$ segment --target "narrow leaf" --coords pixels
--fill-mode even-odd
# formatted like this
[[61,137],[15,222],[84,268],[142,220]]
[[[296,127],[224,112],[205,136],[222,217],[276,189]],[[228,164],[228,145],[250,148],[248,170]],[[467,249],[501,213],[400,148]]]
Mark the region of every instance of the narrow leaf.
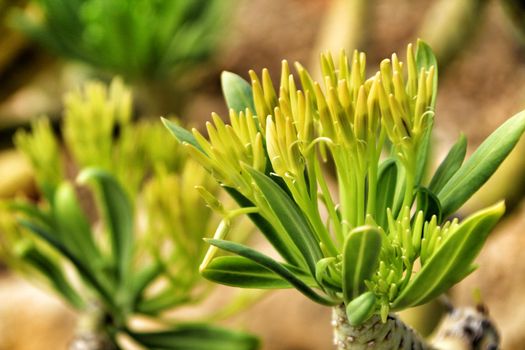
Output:
[[84,302],[68,281],[65,276],[62,268],[51,259],[38,250],[34,245],[30,244],[31,245],[26,245],[19,249],[17,249],[17,255],[36,269],[51,283],[53,288],[59,293],[75,308],[80,309],[84,306]]
[[128,331],[129,335],[148,349],[171,350],[254,350],[259,348],[259,341],[254,337],[245,333],[231,331],[224,329],[203,324],[182,324],[171,330],[160,332],[155,332],[143,333]]
[[79,204],[75,191],[72,185],[67,182],[63,182],[58,187],[54,195],[53,202],[53,212],[57,228],[59,232],[60,239],[69,249],[86,262],[90,264],[100,259],[100,254],[94,242],[89,222],[87,218]]
[[[244,288],[265,289],[281,289],[294,287],[289,282],[270,270],[246,258],[239,256],[221,256],[213,259],[201,273],[203,277],[214,282],[226,285]],[[297,275],[302,275],[301,279],[306,279],[306,272],[288,265],[285,267]]]
[[221,75],[221,83],[223,94],[229,109],[233,109],[237,112],[244,112],[248,107],[254,114],[255,112],[252,89],[250,84],[238,75],[224,70]]
[[343,250],[343,290],[344,300],[348,302],[363,293],[366,289],[365,281],[371,278],[377,267],[379,260],[379,255],[381,248],[381,234],[375,227],[369,226],[363,226],[355,229],[346,238]]
[[[299,255],[297,249],[294,250],[298,253],[294,253],[293,247],[288,246],[283,239],[271,224],[263,217],[258,213],[251,213],[247,215],[270,243],[285,260],[287,262],[295,266],[299,266],[301,264]],[[230,187],[223,187],[241,207],[254,207],[255,205],[249,200],[236,190]]]
[[449,151],[447,155],[438,168],[435,173],[428,187],[431,191],[435,193],[439,193],[443,187],[458,170],[463,162],[466,154],[467,145],[467,141],[465,136],[461,134],[457,141]]
[[269,257],[261,253],[243,245],[236,243],[223,240],[207,239],[206,241],[210,244],[218,247],[226,251],[233,253],[251,260],[260,265],[272,271],[287,281],[299,291],[312,300],[323,305],[334,305],[333,301],[318,294],[290,270],[281,264]]
[[195,148],[203,153],[205,153],[204,151],[192,133],[186,129],[178,125],[174,122],[162,117],[161,118],[164,125],[179,142],[183,143],[187,143],[195,147]]
[[82,261],[65,246],[52,234],[45,228],[36,225],[26,220],[20,220],[20,224],[38,236],[49,244],[59,252],[72,263],[87,282],[91,284],[94,289],[112,306],[114,303],[114,299],[112,295],[109,291],[111,290],[109,281],[105,277],[104,275],[98,274],[99,275],[93,273],[89,265]]
[[134,239],[133,234],[133,208],[129,198],[122,187],[112,175],[102,170],[93,168],[84,169],[79,175],[77,180],[81,183],[85,183],[93,181],[97,187],[100,201],[99,202],[102,208],[106,226],[110,234],[113,255],[112,260],[117,268],[118,278],[122,281],[128,277],[131,266]]
[[392,310],[399,310],[419,305],[428,301],[449,289],[460,277],[464,277],[466,272],[472,271],[471,267],[473,261],[478,254],[492,229],[504,213],[505,207],[503,201],[493,206],[478,212],[468,218],[454,231],[449,234],[422,268],[401,292],[392,305]]
[[250,174],[266,199],[271,208],[288,234],[290,238],[304,257],[312,275],[315,275],[315,263],[323,257],[319,244],[315,234],[310,227],[306,218],[295,202],[273,181],[269,177],[254,169],[245,167]]
[[397,178],[397,166],[395,160],[390,159],[381,164],[379,171],[377,186],[376,213],[377,213],[375,219],[378,225],[384,228],[387,226],[387,208],[393,209],[394,205],[394,199],[396,190]]
[[434,109],[436,104],[436,100],[438,87],[438,65],[437,60],[430,46],[422,40],[419,39],[417,42],[416,51],[416,64],[419,72],[421,68],[430,69],[433,65],[435,72],[434,70],[433,89],[433,93],[432,97],[431,104],[432,109]]
[[525,111],[522,111],[508,120],[489,136],[457,172],[452,177],[437,195],[442,205],[444,218],[456,210],[472,196],[490,177],[496,170],[517,143],[525,130]]
[[442,213],[441,205],[437,196],[428,189],[423,187],[419,187],[416,193],[417,211],[423,211],[425,221],[430,221],[435,214],[438,223],[441,223],[443,218]]

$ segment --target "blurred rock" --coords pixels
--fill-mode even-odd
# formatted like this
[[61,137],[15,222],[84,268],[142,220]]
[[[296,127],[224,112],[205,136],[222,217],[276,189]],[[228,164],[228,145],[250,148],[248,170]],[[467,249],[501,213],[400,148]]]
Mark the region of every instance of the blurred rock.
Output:
[[0,318],[0,350],[66,350],[74,330],[75,318],[72,311],[68,309],[57,299],[18,278],[5,276],[0,279]]

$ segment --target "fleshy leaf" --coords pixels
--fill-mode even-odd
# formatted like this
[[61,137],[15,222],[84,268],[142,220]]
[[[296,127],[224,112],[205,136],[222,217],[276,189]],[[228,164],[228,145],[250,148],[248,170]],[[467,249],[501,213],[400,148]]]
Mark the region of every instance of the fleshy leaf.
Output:
[[466,154],[467,145],[467,141],[465,136],[461,134],[457,141],[449,151],[447,155],[438,168],[435,173],[428,187],[431,191],[435,193],[439,193],[443,187],[458,170],[463,162]]
[[225,329],[202,324],[182,324],[171,330],[160,332],[141,333],[128,331],[131,337],[148,349],[169,350],[254,350],[259,348],[259,341],[254,337],[245,333],[230,331]]
[[207,239],[208,243],[226,251],[233,253],[251,260],[260,265],[272,271],[286,280],[299,291],[312,300],[323,305],[334,305],[333,301],[318,294],[290,270],[281,264],[269,257],[255,250],[240,244],[223,240]]
[[262,173],[252,168],[246,168],[254,180],[273,211],[288,234],[290,238],[304,257],[312,275],[315,275],[315,265],[317,261],[321,259],[323,255],[318,242],[316,236],[310,227],[306,218],[295,202],[271,179]]
[[[244,288],[267,289],[271,289],[292,288],[293,286],[287,281],[270,270],[246,258],[239,256],[224,256],[214,258],[201,273],[203,277],[214,282],[226,285]],[[285,267],[297,275],[301,274],[305,275],[305,273],[296,268],[289,266]]]
[[379,171],[378,181],[377,184],[376,215],[375,219],[378,225],[384,228],[387,227],[387,208],[393,209],[397,180],[397,166],[395,160],[390,159],[381,164]]
[[100,258],[99,252],[94,242],[90,226],[88,220],[79,204],[75,191],[72,185],[68,182],[64,182],[58,186],[54,195],[53,204],[53,212],[56,222],[57,229],[60,236],[60,240],[72,251],[86,262],[91,264]]
[[373,292],[366,292],[357,297],[348,303],[346,307],[346,312],[349,322],[351,326],[359,326],[369,318],[370,318],[375,310],[376,298]]
[[254,106],[252,89],[251,85],[240,76],[231,72],[223,71],[221,75],[221,83],[223,94],[229,109],[233,109],[237,112],[244,112],[248,108],[255,114],[255,108]]
[[174,122],[168,119],[161,117],[161,119],[164,125],[179,142],[183,143],[187,143],[195,147],[195,148],[203,153],[205,153],[204,151],[192,133],[186,129],[178,125]]
[[517,143],[525,130],[525,112],[520,112],[508,120],[503,124],[487,138],[473,154],[450,179],[438,194],[438,197],[442,205],[443,212],[443,216],[446,217],[455,211],[473,195],[490,177],[496,170]]
[[343,253],[343,267],[342,271],[343,277],[343,290],[344,300],[347,302],[357,297],[366,290],[365,280],[369,279],[374,273],[377,267],[379,260],[379,255],[381,248],[381,235],[377,229],[371,226],[363,226],[355,229],[349,234],[345,241]]
[[117,270],[117,276],[121,281],[127,279],[131,268],[131,264],[134,238],[133,233],[133,208],[129,198],[122,187],[113,176],[103,170],[92,168],[84,169],[77,178],[80,183],[95,182],[97,188],[105,222],[111,237],[112,251],[112,260]]
[[392,310],[399,310],[419,305],[428,301],[446,291],[461,278],[465,277],[465,273],[472,271],[471,267],[473,261],[481,249],[492,229],[503,214],[505,209],[503,201],[495,205],[478,212],[468,218],[449,234],[422,268],[401,292],[392,304]]
[[[300,261],[291,248],[284,241],[273,226],[263,217],[258,213],[250,213],[248,216],[266,238],[283,258],[289,263],[296,266],[300,266]],[[230,187],[224,187],[225,189],[241,207],[254,207],[253,203],[236,190]]]
[[416,194],[417,206],[417,211],[423,211],[425,221],[429,221],[435,214],[438,223],[441,223],[442,219],[442,212],[441,205],[438,198],[433,192],[428,189],[424,187],[419,187]]

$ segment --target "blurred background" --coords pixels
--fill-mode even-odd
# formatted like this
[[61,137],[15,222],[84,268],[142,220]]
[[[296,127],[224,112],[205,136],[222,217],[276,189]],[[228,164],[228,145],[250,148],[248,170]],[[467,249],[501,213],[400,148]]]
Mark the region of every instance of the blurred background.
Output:
[[[222,116],[228,115],[220,88],[220,73],[226,69],[247,78],[249,68],[258,71],[267,67],[275,80],[279,78],[281,60],[298,61],[314,71],[320,50],[360,49],[367,53],[367,65],[372,72],[381,60],[396,51],[403,57],[406,44],[422,37],[435,49],[439,64],[439,88],[433,153],[438,161],[462,131],[467,135],[470,151],[507,118],[525,108],[525,3],[517,0],[401,0],[379,1],[353,0],[256,0],[182,1],[157,1],[160,11],[155,6],[131,9],[129,1],[79,0],[0,0],[0,195],[4,200],[25,194],[35,198],[39,196],[30,164],[24,156],[13,148],[13,135],[18,128],[27,128],[35,118],[47,114],[57,132],[63,108],[62,95],[94,77],[107,83],[117,74],[133,90],[135,115],[141,118],[176,117],[185,125],[201,128],[213,110]],[[525,349],[525,260],[520,258],[525,247],[525,144],[523,140],[490,182],[460,211],[462,216],[505,197],[509,208],[505,218],[489,239],[478,260],[479,269],[449,293],[452,303],[459,305],[475,304],[479,294],[501,331],[504,349]],[[13,273],[6,262],[0,262],[2,269],[0,280],[0,350],[66,349],[75,327],[76,314],[44,288]],[[330,310],[314,304],[295,291],[276,291],[261,297],[259,301],[224,320],[223,324],[248,330],[260,336],[265,350],[322,350],[331,344]],[[429,306],[405,314],[408,322],[428,334],[439,315],[439,307]],[[199,308],[223,302],[219,295]]]

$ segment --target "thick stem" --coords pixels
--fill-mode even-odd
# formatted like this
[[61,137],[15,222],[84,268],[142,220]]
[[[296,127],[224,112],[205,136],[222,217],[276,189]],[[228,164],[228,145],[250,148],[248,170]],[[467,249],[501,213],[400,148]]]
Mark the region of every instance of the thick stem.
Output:
[[424,340],[394,315],[389,315],[384,324],[378,316],[372,317],[362,325],[354,327],[349,324],[344,304],[333,308],[332,323],[334,330],[334,344],[337,350],[433,350],[434,348],[424,342]]
[[108,332],[106,325],[107,321],[105,312],[97,303],[93,303],[81,314],[79,319],[76,333],[74,338],[69,345],[68,350],[117,350],[118,348]]

